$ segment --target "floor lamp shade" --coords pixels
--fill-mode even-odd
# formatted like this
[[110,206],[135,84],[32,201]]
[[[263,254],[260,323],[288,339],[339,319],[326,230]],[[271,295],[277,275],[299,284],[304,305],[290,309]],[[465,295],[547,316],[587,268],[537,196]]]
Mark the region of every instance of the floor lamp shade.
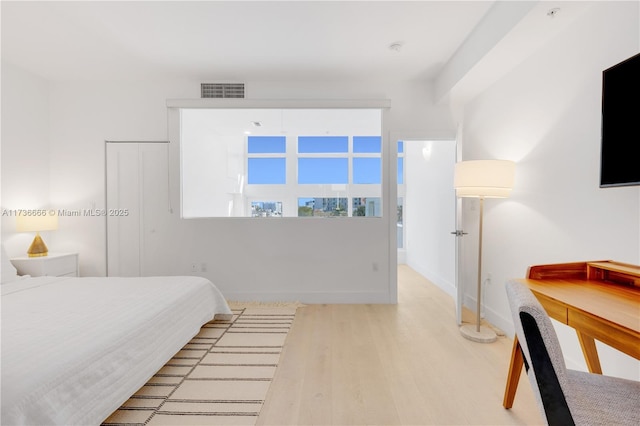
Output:
[[455,165],[454,176],[454,185],[457,197],[474,197],[497,198],[505,198],[509,196],[514,183],[515,169],[515,163],[507,160],[472,160],[460,162]]
[[507,160],[473,160],[456,163],[454,171],[454,185],[457,197],[474,197],[480,199],[479,217],[477,283],[477,293],[476,322],[475,326],[463,325],[460,329],[462,335],[467,339],[482,343],[489,343],[495,341],[497,337],[494,331],[487,327],[481,326],[481,319],[482,249],[483,227],[483,207],[485,198],[505,198],[509,196],[514,183],[515,163]]
[[16,217],[16,228],[17,232],[36,232],[36,235],[32,243],[27,252],[30,257],[34,257],[47,256],[48,250],[44,242],[40,236],[39,232],[55,230],[58,228],[58,217],[55,211],[44,211],[46,214],[38,216],[34,216],[20,215]]

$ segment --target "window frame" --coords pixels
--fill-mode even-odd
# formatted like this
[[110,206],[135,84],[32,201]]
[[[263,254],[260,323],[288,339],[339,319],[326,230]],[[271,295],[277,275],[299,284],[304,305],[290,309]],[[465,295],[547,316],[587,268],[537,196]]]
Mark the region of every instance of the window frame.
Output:
[[[283,217],[303,217],[298,215],[298,200],[304,198],[347,198],[346,214],[338,217],[361,218],[369,219],[382,217],[384,213],[383,180],[383,155],[382,150],[384,142],[382,135],[339,135],[347,138],[347,152],[299,152],[299,139],[309,137],[325,137],[316,135],[286,135],[285,140],[285,153],[249,153],[249,140],[253,135],[248,135],[245,139],[245,161],[247,176],[249,172],[248,158],[272,158],[285,156],[286,172],[286,179],[284,184],[245,184],[252,194],[246,198],[246,210],[250,215],[252,202],[267,199],[277,202],[282,202],[283,208]],[[330,158],[335,159],[344,158],[347,162],[347,183],[299,183],[299,164],[298,160],[304,158]],[[353,183],[354,175],[354,159],[367,158],[380,159],[380,183]],[[353,198],[380,198],[380,216],[353,216]],[[354,142],[356,137],[374,137],[380,139],[380,152],[354,152]]]

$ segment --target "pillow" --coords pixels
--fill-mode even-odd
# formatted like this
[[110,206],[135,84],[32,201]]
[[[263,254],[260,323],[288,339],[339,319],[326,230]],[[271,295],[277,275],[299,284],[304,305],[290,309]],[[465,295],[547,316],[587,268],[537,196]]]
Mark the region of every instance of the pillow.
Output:
[[4,246],[1,246],[1,280],[0,284],[3,284],[15,281],[19,278],[18,274],[16,269],[10,261],[8,256],[5,251]]

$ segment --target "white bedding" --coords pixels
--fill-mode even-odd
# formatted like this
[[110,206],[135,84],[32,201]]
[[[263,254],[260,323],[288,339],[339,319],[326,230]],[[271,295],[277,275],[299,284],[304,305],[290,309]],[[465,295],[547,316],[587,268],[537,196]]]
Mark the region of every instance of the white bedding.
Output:
[[44,425],[99,424],[132,395],[199,331],[201,326],[216,316],[230,319],[231,312],[221,293],[209,280],[197,277],[91,278],[37,277],[2,284],[1,367],[1,425],[23,424]]

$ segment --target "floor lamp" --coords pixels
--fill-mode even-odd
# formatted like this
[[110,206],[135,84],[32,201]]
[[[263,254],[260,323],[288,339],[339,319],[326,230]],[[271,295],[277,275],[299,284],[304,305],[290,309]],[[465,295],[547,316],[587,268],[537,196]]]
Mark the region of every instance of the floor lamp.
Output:
[[484,198],[508,198],[514,183],[515,162],[505,160],[474,160],[460,162],[455,165],[454,178],[454,185],[457,197],[468,197],[479,198],[478,266],[477,271],[477,296],[476,325],[463,325],[460,329],[461,334],[467,339],[482,343],[490,343],[496,340],[496,333],[489,327],[481,326],[481,297],[482,273],[481,269],[482,263],[483,213]]

